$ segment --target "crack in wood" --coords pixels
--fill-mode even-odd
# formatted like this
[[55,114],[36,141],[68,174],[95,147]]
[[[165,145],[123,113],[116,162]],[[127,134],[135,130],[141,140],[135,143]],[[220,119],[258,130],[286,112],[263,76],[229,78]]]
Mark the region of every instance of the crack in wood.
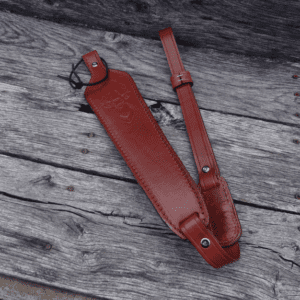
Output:
[[[123,220],[125,221],[126,217],[128,219],[140,220],[138,221],[142,222],[143,218],[129,215],[125,215],[114,213],[114,211],[113,211],[110,213],[104,213],[100,211],[95,211],[98,213],[102,215],[102,216],[111,217],[117,217],[125,219]],[[122,222],[125,224],[133,226],[135,225],[129,224],[128,224],[125,222]]]
[[291,268],[292,268],[294,264],[295,265],[299,267],[300,269],[300,265],[296,263],[292,260],[287,259],[283,257],[282,256],[280,253],[272,249],[265,247],[257,245],[252,244],[247,242],[242,242],[243,244],[251,246],[254,248],[261,249],[263,249],[271,251],[276,254],[283,260],[289,262],[293,263],[292,264]]
[[287,259],[281,256],[281,254],[279,254],[279,257],[285,261],[291,262],[292,263],[291,270],[293,267],[293,265],[295,265],[299,267],[300,269],[300,265],[296,263],[292,260]]
[[[75,209],[79,209],[86,212],[93,213],[97,212],[103,215],[104,216],[111,216],[131,218],[135,218],[135,217],[112,214],[113,213],[107,214],[103,213],[99,211],[95,211],[95,212],[91,211],[87,211],[80,208],[70,206],[70,205],[63,204],[51,202],[42,202],[44,201],[35,200],[14,195],[4,192],[0,191],[0,195],[4,195],[11,198],[35,203],[48,204],[59,205],[64,206],[68,206]],[[276,208],[270,207],[268,207],[261,205],[251,203],[233,199],[234,204],[239,204],[249,206],[256,208],[285,213],[296,215],[300,215],[300,211],[299,213],[291,211]],[[63,210],[62,211],[70,212],[72,211]],[[142,220],[139,216],[137,219]],[[134,183],[138,184],[136,181]],[[56,210],[58,209],[54,209],[52,210]],[[299,230],[300,232],[300,228],[299,226]]]
[[30,236],[26,236],[17,232],[10,230],[6,228],[0,227],[0,231],[3,236],[12,237],[23,242],[23,245],[21,246],[27,246],[27,247],[41,250],[45,250],[47,251],[51,249],[52,247],[51,243],[48,242],[48,241],[35,237]]
[[[4,299],[6,300],[9,299],[44,299],[44,297],[47,299],[76,299],[99,300],[112,300],[111,298],[103,297],[96,296],[88,293],[80,292],[65,287],[53,286],[44,282],[42,283],[27,279],[22,278],[15,276],[8,275],[1,273],[0,276],[0,284],[5,283],[7,296],[9,291],[13,298],[9,297]],[[45,291],[48,296],[44,295]],[[1,297],[0,300],[4,300]]]
[[35,200],[28,198],[18,196],[14,195],[4,192],[0,191],[0,195],[3,195],[7,197],[20,200],[29,202],[38,203],[44,203],[42,204],[46,203],[38,200]]
[[279,279],[279,270],[278,270],[275,278],[275,282],[273,286],[273,291],[276,298],[277,298],[278,294],[277,289],[276,291],[277,285],[277,283]]
[[[108,217],[112,217],[123,218],[125,222],[123,222],[124,224],[132,226],[135,226],[135,224],[131,224],[127,222],[126,223],[126,219],[130,219],[139,221],[140,223],[142,222],[144,218],[138,216],[126,215],[118,214],[116,213],[112,213],[115,211],[113,211],[109,213],[104,213],[100,211],[89,211],[79,208],[68,205],[62,204],[52,203],[56,205],[66,206],[70,207],[74,209],[83,211],[83,212],[95,214],[98,213],[103,216]],[[89,221],[90,222],[94,222],[85,216],[73,211],[61,209],[51,209],[57,211],[61,211],[65,212],[72,213],[81,217]]]
[[[247,116],[240,114],[232,112],[227,112],[222,110],[218,110],[206,108],[198,105],[199,110],[202,111],[214,112],[219,113],[224,115],[240,117],[247,119],[251,119],[275,124],[288,126],[293,127],[300,128],[300,125],[286,122],[267,119],[260,117],[251,116]],[[160,107],[162,110],[169,111],[161,104],[171,104],[175,106],[180,106],[180,103],[175,103],[162,100],[157,101],[158,100],[147,98],[143,98],[147,101],[154,101],[158,102],[152,105],[147,103],[148,106],[154,114],[155,119],[155,112],[159,111]],[[184,119],[180,119],[181,122],[184,122]],[[152,107],[153,108],[155,109],[153,111]],[[156,104],[159,103],[159,107],[158,104]]]
[[51,178],[52,178],[51,175],[45,175],[47,176],[43,176],[35,180],[32,180],[28,182],[31,183],[37,183],[41,181],[46,181],[50,182]]
[[[286,210],[272,207],[268,207],[261,205],[256,204],[242,201],[233,199],[233,202],[237,204],[240,204],[253,207],[256,208],[264,209],[277,212],[281,212],[290,214],[299,215],[300,215],[300,213]],[[300,229],[299,230],[300,232]]]
[[24,155],[9,153],[5,151],[0,150],[0,154],[10,157],[12,157],[29,161],[37,163],[39,163],[51,166],[58,168],[65,169],[73,171],[80,172],[90,175],[94,175],[102,177],[114,179],[137,184],[136,180],[115,175],[105,173],[101,173],[96,171],[85,170],[80,168],[76,168],[66,165],[56,163],[52,162],[48,162],[41,159],[36,159]]
[[37,179],[29,181],[28,183],[31,184],[38,184],[36,183],[47,184],[50,188],[51,186],[51,188],[56,186],[56,184],[55,183],[51,181],[52,177],[51,175],[44,175],[46,176],[42,176]]

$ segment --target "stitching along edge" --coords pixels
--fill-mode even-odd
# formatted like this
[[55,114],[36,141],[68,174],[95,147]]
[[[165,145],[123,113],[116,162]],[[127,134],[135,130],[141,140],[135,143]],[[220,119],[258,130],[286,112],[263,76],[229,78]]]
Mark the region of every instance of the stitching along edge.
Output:
[[[227,191],[228,185],[225,179],[221,176],[219,178],[223,184],[221,184],[222,187],[226,197],[227,203],[230,204],[231,207],[234,215],[236,219],[236,222],[233,222],[234,224],[235,231],[232,238],[225,241],[219,244],[222,244],[223,247],[225,242],[229,244],[224,247],[228,247],[232,245],[239,240],[240,237],[242,232],[237,214],[233,201],[232,202],[228,196]],[[226,187],[227,185],[227,189]]]
[[[119,136],[119,134],[110,132],[108,127],[105,123],[104,119],[101,117],[100,110],[97,105],[95,105],[94,99],[90,98],[93,93],[99,90],[95,90],[88,94],[88,98],[93,106],[95,107],[95,112],[104,127],[106,131],[117,147],[124,159],[128,164],[132,170],[132,173],[141,184],[151,201],[154,205],[159,214],[164,221],[169,227],[172,231],[176,231],[176,234],[183,239],[187,239],[181,230],[176,226],[172,222],[167,216],[165,212],[158,202],[156,198],[149,188],[147,184],[144,182],[144,178],[139,174],[126,153],[117,141],[115,137]],[[191,182],[190,176],[188,172],[185,168],[181,161],[179,162],[177,157],[174,157],[173,151],[170,148],[171,146],[164,135],[150,111],[147,105],[140,99],[141,95],[137,88],[137,87],[132,78],[127,72],[111,69],[109,70],[115,72],[125,74],[129,81],[139,101],[143,107],[148,116],[149,116],[152,123],[155,127],[159,134],[161,139],[167,147],[169,152],[185,178],[190,186],[193,190],[195,195],[199,201],[198,202],[200,209],[204,214],[205,210],[208,217],[208,212],[205,205],[204,201],[199,196],[199,191],[195,183]],[[205,223],[209,223],[207,222],[209,217],[205,218]],[[88,90],[89,86],[85,89]],[[171,224],[173,228],[170,227]]]

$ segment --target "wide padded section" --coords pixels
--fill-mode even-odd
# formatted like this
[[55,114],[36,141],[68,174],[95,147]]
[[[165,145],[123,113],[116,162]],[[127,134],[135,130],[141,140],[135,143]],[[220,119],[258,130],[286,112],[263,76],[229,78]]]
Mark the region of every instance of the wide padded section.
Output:
[[[86,87],[85,95],[88,102],[140,185],[143,189],[162,218],[179,237],[186,238],[179,228],[179,223],[186,218],[193,212],[198,212],[203,223],[208,226],[208,215],[203,198],[197,186],[160,128],[130,75],[122,71],[109,69],[108,79],[103,84]],[[84,56],[85,60],[94,80],[103,75],[103,67],[96,51],[92,51]],[[96,68],[91,65],[95,60],[100,63]]]

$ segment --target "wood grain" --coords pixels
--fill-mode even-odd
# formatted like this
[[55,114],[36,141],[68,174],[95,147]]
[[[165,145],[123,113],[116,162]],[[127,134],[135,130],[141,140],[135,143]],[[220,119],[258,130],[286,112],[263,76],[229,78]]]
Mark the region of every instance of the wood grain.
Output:
[[[70,103],[74,103],[73,95],[81,95],[80,99],[84,99],[82,90],[74,91],[67,82],[57,77],[58,75],[69,76],[72,63],[76,64],[85,53],[95,50],[107,61],[109,68],[122,70],[128,72],[132,76],[144,98],[170,103],[179,104],[177,96],[172,89],[170,78],[171,74],[161,41],[149,40],[122,34],[82,28],[64,27],[51,22],[42,21],[0,12],[0,21],[5,31],[0,38],[1,47],[0,52],[2,59],[0,63],[1,82],[22,87],[40,97],[50,96],[52,102],[66,101],[71,96]],[[186,70],[190,71],[194,82],[193,91],[201,109],[273,122],[300,127],[300,97],[293,96],[296,92],[300,92],[299,83],[300,79],[292,79],[293,74],[300,74],[300,63],[280,62],[259,58],[248,58],[244,56],[233,54],[225,54],[220,52],[179,45],[179,51]],[[83,62],[78,69],[83,81],[88,82],[91,75]]]
[[[217,270],[208,265],[190,243],[182,240],[168,229],[167,225],[162,221],[142,189],[136,184],[51,166],[26,160],[12,158],[1,155],[1,162],[10,168],[12,174],[21,174],[10,180],[17,188],[21,177],[28,179],[21,182],[33,191],[30,199],[15,196],[15,192],[0,194],[1,208],[0,231],[0,260],[3,272],[11,277],[15,275],[39,283],[45,283],[51,286],[113,299],[200,299],[296,299],[295,295],[299,294],[300,259],[299,252],[300,216],[295,214],[276,212],[240,204],[235,205],[244,231],[240,240],[241,256],[239,261]],[[71,182],[75,188],[73,192],[66,190],[65,186]],[[1,177],[1,191],[4,183]],[[31,178],[36,178],[34,185]]]
[[[4,138],[2,145],[2,153],[21,156],[36,161],[81,170],[122,179],[134,180],[133,175],[94,114],[88,114],[77,110],[88,105],[81,91],[70,91],[70,86],[64,81],[55,84],[48,79],[39,79],[48,74],[50,62],[58,68],[61,60],[57,54],[52,54],[46,62],[47,56],[38,49],[31,51],[22,51],[12,42],[9,53],[15,53],[16,58],[21,52],[23,73],[29,72],[30,76],[23,77],[26,81],[21,83],[18,63],[12,63],[13,70],[5,73],[1,88],[2,100],[6,102],[1,120],[1,133]],[[212,110],[200,109],[222,174],[227,180],[234,199],[264,206],[299,212],[298,201],[295,197],[299,192],[299,144],[292,142],[300,139],[299,125],[290,126],[284,123],[241,116],[234,113],[225,114],[218,109]],[[195,166],[182,115],[180,106],[158,101],[146,100],[158,122],[172,145],[194,179],[198,180]],[[263,110],[257,101],[252,110],[260,115]],[[58,25],[53,25],[58,31],[48,35],[54,37],[60,36],[61,32]],[[41,32],[47,28],[47,22],[41,21],[38,28]],[[269,108],[273,114],[277,114],[277,106],[273,103]],[[294,106],[286,102],[286,117]],[[89,154],[81,154],[81,149],[89,149]],[[212,101],[211,105],[217,106],[222,102]],[[95,137],[89,138],[88,132],[94,132]],[[270,85],[260,78],[261,85]],[[108,56],[115,51],[106,49]],[[28,21],[34,25],[34,21],[24,18],[24,22]],[[143,97],[151,96],[146,92],[142,92]],[[246,107],[245,103],[240,103],[241,107]],[[57,44],[50,39],[49,43]],[[6,13],[7,19],[12,18]],[[144,87],[137,82],[138,87]],[[165,85],[171,89],[170,84]],[[54,46],[47,51],[53,50]],[[80,51],[75,48],[74,52]]]
[[77,292],[68,291],[65,289],[59,289],[48,286],[43,283],[43,285],[38,284],[28,280],[24,280],[19,278],[13,277],[9,277],[4,275],[0,275],[0,300],[43,300],[47,299],[56,300],[110,300],[107,298],[101,297],[97,297],[97,298],[84,295]]
[[[1,153],[59,167],[77,170],[89,174],[95,174],[136,182],[134,176],[95,115],[78,111],[78,104],[84,100],[73,97],[74,103],[67,104],[62,99],[53,102],[44,95],[42,102],[37,95],[19,90],[10,89],[10,85],[0,85],[0,92],[5,103],[0,121],[2,140]],[[300,201],[294,197],[299,193],[299,175],[300,162],[299,144],[294,143],[293,139],[300,139],[300,131],[293,127],[264,121],[207,111],[201,111],[204,121],[221,173],[229,184],[233,199],[267,207],[282,209],[288,211],[300,212],[298,202]],[[180,107],[169,104],[163,104],[158,108],[152,108],[153,114],[176,152],[195,181],[198,182],[198,175]],[[15,194],[31,199],[34,189],[29,186],[20,189],[14,184],[10,185],[10,178],[15,176],[8,168],[5,173],[3,192],[15,187]],[[146,100],[149,106],[157,104],[153,101]],[[89,153],[83,154],[81,149],[87,149]],[[89,137],[89,133],[93,133],[94,137]]]
[[214,0],[175,0],[171,1],[155,0],[135,0],[127,1],[123,0],[105,1],[91,0],[87,1],[55,0],[0,0],[1,8],[5,11],[63,24],[68,24],[81,28],[86,27],[98,30],[105,30],[147,38],[159,40],[157,31],[170,26],[173,28],[179,44],[205,49],[213,49],[223,53],[233,53],[257,57],[263,57],[277,61],[290,61],[299,62],[298,50],[300,45],[299,38],[299,24],[300,2],[292,0],[284,1],[274,0],[270,1],[256,0],[251,1],[243,0],[218,1]]
[[[194,47],[188,46],[179,33],[180,17],[174,31],[185,68],[191,72],[194,82],[193,88],[221,173],[229,184],[243,231],[240,241],[242,259],[217,271],[207,264],[192,245],[172,233],[157,213],[96,117],[89,108],[81,90],[73,91],[67,82],[57,78],[58,74],[68,76],[72,63],[76,63],[83,54],[96,50],[108,63],[110,68],[126,71],[132,76],[156,119],[176,152],[194,179],[199,181],[177,95],[171,89],[169,67],[160,41],[151,35],[151,29],[144,37],[139,14],[130,17],[137,22],[133,27],[140,34],[128,30],[129,35],[124,34],[126,27],[118,29],[118,33],[64,25],[54,23],[50,12],[55,11],[57,16],[65,17],[77,11],[78,25],[85,14],[83,2],[60,2],[8,1],[1,0],[2,8],[29,15],[38,10],[41,17],[49,17],[51,21],[40,20],[0,11],[1,30],[0,41],[0,142],[0,273],[63,289],[108,299],[234,299],[296,299],[299,292],[299,236],[300,232],[299,201],[299,160],[300,120],[296,115],[300,102],[294,94],[299,87],[299,82],[291,77],[299,71],[300,64],[294,61],[286,48],[279,48],[283,56],[273,60],[258,52],[256,57],[247,56],[246,48],[251,52],[262,44],[257,35],[255,40],[248,31],[249,41],[240,46],[230,44],[222,50],[219,46],[200,47],[196,36]],[[78,71],[84,81],[88,81],[91,75],[83,64]],[[120,13],[108,20],[104,13],[103,22],[112,27],[117,18],[124,18]],[[119,8],[114,12],[139,7],[143,2],[128,2],[128,6]],[[103,3],[103,12],[108,11],[121,1]],[[184,3],[188,8],[172,15],[188,13],[193,1]],[[288,7],[281,15],[293,15]],[[197,21],[189,37],[199,29]],[[210,39],[217,37],[215,26]],[[219,21],[228,26],[226,18]],[[289,44],[293,37],[286,34]],[[297,2],[289,6],[296,10]],[[92,14],[89,23],[97,19]],[[81,149],[88,149],[88,153],[82,154]],[[202,1],[202,8],[209,4]],[[179,7],[176,0],[173,7]]]

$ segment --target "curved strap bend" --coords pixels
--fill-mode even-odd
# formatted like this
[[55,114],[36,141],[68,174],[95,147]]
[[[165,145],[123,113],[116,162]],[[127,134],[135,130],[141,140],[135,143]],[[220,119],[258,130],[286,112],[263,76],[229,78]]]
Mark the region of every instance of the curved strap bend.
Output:
[[229,263],[231,263],[239,259],[240,255],[240,251],[238,242],[231,246],[227,248],[222,248],[217,240],[210,230],[205,227],[196,214],[194,214],[183,222],[180,227],[182,231],[192,244],[202,256],[209,264],[215,268],[219,268]]

